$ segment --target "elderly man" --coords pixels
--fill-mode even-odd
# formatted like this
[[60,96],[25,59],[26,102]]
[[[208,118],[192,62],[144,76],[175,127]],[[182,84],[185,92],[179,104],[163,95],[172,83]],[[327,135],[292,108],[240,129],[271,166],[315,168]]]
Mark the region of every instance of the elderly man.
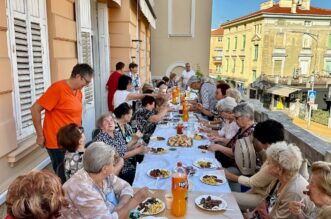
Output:
[[194,70],[191,69],[190,64],[191,63],[186,63],[185,66],[185,70],[182,72],[180,80],[182,81],[182,86],[184,89],[188,88],[186,87],[191,85],[188,84],[188,80],[194,75],[195,75],[195,74]]
[[194,105],[195,109],[200,112],[204,115],[208,116],[209,120],[212,120],[214,115],[212,111],[214,110],[216,105],[217,101],[215,97],[216,90],[216,86],[210,82],[204,82],[204,80],[194,75],[189,79],[187,84],[193,89],[195,90],[199,90],[198,103]]

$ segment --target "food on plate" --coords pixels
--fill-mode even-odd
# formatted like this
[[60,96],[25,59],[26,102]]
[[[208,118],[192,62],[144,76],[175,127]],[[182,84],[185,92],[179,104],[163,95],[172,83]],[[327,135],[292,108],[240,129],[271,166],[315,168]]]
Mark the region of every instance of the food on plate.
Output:
[[160,136],[155,136],[157,137],[151,137],[150,140],[155,141],[161,141],[165,140],[165,138]]
[[208,150],[208,145],[199,145],[198,148],[202,150]]
[[218,178],[216,177],[218,176],[212,175],[206,175],[202,177],[202,182],[206,184],[213,185],[217,185],[223,183],[223,180]]
[[193,138],[196,140],[202,140],[206,138],[203,136],[203,135],[195,134]]
[[174,148],[171,148],[168,150],[172,151],[176,151],[178,149]]
[[171,137],[168,140],[168,145],[171,146],[187,147],[191,147],[193,142],[191,138],[185,135],[179,135]]
[[170,176],[170,172],[168,170],[164,169],[152,169],[149,173],[150,176],[154,178],[166,178]]
[[200,206],[201,204],[203,208],[208,209],[213,209],[215,207],[219,207],[219,205],[223,202],[220,200],[214,200],[210,197],[212,196],[208,196],[207,198],[202,198],[200,201]]
[[186,172],[187,175],[192,176],[196,173],[197,170],[195,170],[197,169],[192,166],[185,166],[184,168]]
[[156,154],[162,154],[167,152],[167,150],[163,148],[159,147],[155,148],[150,148],[150,152]]
[[143,214],[147,215],[151,215],[159,213],[165,208],[164,203],[160,200],[156,198],[152,198],[153,197],[146,199],[146,200],[138,205],[137,210],[141,212]]
[[160,122],[158,123],[162,125],[167,125],[169,123],[166,121],[162,121]]
[[200,166],[202,168],[212,168],[213,164],[212,166],[212,162],[208,161],[205,161],[201,160],[197,162],[198,166]]

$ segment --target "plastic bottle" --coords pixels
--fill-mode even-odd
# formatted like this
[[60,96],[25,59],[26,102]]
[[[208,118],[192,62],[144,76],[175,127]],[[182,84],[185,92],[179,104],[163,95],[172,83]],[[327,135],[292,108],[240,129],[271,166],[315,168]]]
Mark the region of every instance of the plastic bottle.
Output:
[[174,216],[179,217],[183,216],[186,214],[187,206],[186,197],[188,188],[188,184],[187,177],[185,170],[182,166],[182,162],[177,162],[177,167],[174,172],[172,176],[172,190],[173,200],[172,207],[171,211]]
[[188,106],[186,102],[184,102],[183,105],[183,119],[182,117],[183,122],[187,122],[189,119],[189,111]]

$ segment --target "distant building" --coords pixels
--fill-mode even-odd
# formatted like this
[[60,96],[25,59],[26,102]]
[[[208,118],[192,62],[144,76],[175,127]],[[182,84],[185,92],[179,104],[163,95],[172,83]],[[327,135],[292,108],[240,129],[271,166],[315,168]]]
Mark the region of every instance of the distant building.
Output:
[[[251,83],[255,81],[262,75],[271,80],[276,84],[296,85],[299,90],[310,86],[309,81],[314,70],[320,79],[315,79],[315,84],[319,87],[326,87],[327,81],[331,73],[331,10],[324,9],[310,6],[310,0],[301,0],[297,1],[287,0],[279,0],[278,4],[270,0],[261,4],[260,10],[244,16],[222,24],[221,27],[224,28],[223,43],[223,52],[222,59],[223,65],[222,78],[232,82],[234,86],[239,86],[243,85],[247,88]],[[286,92],[286,97],[290,97],[290,93]]]
[[222,28],[218,28],[218,29],[211,31],[210,45],[210,49],[209,68],[209,75],[213,77],[221,76],[222,72],[222,60],[223,40],[223,35],[224,31]]
[[212,7],[212,0],[205,0],[201,1],[193,0],[157,0],[154,9],[157,16],[156,24],[157,29],[152,29],[151,36],[151,53],[152,57],[151,62],[151,70],[153,78],[158,79],[165,75],[169,76],[170,72],[174,72],[180,74],[184,69],[186,61],[190,63],[192,69],[196,70],[197,66],[199,65],[202,72],[208,76],[209,49],[210,47],[210,34]]

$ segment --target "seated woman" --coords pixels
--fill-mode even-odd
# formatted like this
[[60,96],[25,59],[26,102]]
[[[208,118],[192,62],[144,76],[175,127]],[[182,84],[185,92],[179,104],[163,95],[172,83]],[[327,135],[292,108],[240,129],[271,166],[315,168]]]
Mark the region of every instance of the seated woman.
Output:
[[100,141],[110,145],[115,148],[120,157],[124,159],[124,167],[120,170],[119,177],[127,181],[131,185],[133,182],[135,175],[135,164],[128,159],[138,154],[142,154],[148,152],[148,148],[140,144],[136,144],[132,147],[128,147],[128,146],[120,131],[115,130],[115,122],[113,116],[109,113],[103,115],[99,118],[97,122],[97,127],[102,130],[96,137],[93,141]]
[[234,98],[237,103],[240,104],[238,103],[242,102],[241,94],[237,89],[233,88],[230,88],[226,90],[226,96]]
[[[316,214],[318,218],[329,218],[331,214],[326,214],[326,212],[331,212],[331,163],[322,161],[318,161],[313,163],[311,169],[312,173],[309,185],[307,186],[308,192],[307,192],[310,199],[316,206],[316,209],[310,214],[308,218],[316,218]],[[298,215],[301,218],[307,218],[302,210],[305,207],[303,203],[299,201],[294,201],[290,203],[289,208],[292,214]],[[328,215],[328,217],[325,216]]]
[[128,218],[130,210],[133,209],[147,197],[148,193],[147,188],[139,189],[134,196],[133,194],[133,190],[127,182],[113,175],[115,154],[116,152],[113,147],[111,147],[102,142],[94,142],[85,151],[83,163],[83,169],[80,170],[63,185],[63,189],[65,190],[71,211],[64,215],[70,218],[108,218],[112,219],[123,218]]
[[48,171],[33,171],[27,174],[17,177],[11,184],[8,189],[6,200],[7,212],[8,216],[5,219],[31,219],[35,218],[42,219],[65,218],[61,216],[61,209],[65,209],[68,205],[60,180],[56,175]]
[[289,203],[292,201],[299,201],[303,203],[305,207],[302,209],[305,215],[309,215],[314,208],[314,204],[303,193],[306,189],[308,183],[299,173],[300,168],[303,161],[300,150],[297,146],[283,142],[279,142],[271,145],[266,152],[267,157],[266,164],[268,173],[276,178],[270,185],[268,189],[269,196],[266,199],[266,204],[270,219],[289,218],[287,219],[297,218],[297,215],[292,214],[289,208]]
[[85,138],[84,131],[83,127],[79,127],[77,124],[73,123],[70,124],[65,126],[61,128],[57,134],[57,140],[58,144],[62,146],[65,150],[66,149],[64,161],[65,175],[67,180],[73,175],[80,169],[82,168],[82,162],[84,151]]
[[142,108],[139,108],[134,114],[131,121],[132,127],[136,130],[141,130],[139,131],[143,133],[143,140],[147,143],[148,143],[152,134],[154,133],[157,123],[163,119],[166,115],[169,109],[168,107],[161,107],[156,110],[156,101],[154,97],[149,96],[145,96],[142,100]]
[[208,136],[209,137],[211,141],[218,142],[222,142],[220,143],[226,144],[235,136],[238,131],[239,127],[236,122],[233,112],[234,107],[238,106],[234,99],[230,97],[226,97],[218,102],[217,106],[220,113],[222,117],[225,121],[221,130],[217,131],[209,131]]
[[176,79],[176,75],[177,77],[176,73],[173,73],[173,71],[170,75],[169,79],[168,88],[176,87],[178,85]]
[[[113,102],[114,108],[117,108],[121,103],[126,102],[131,106],[132,106],[132,101],[141,99],[146,95],[144,94],[134,93],[130,92],[132,89],[132,78],[126,75],[123,75],[119,78],[118,85],[116,92],[115,91]],[[148,95],[155,96],[154,94],[150,94]]]

